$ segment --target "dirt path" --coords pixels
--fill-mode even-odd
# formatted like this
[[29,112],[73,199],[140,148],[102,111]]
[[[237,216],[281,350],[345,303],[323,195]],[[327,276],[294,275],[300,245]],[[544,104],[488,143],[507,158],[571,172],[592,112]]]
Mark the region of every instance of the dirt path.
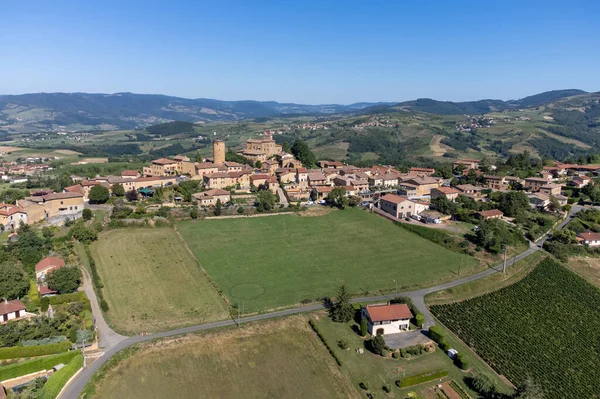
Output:
[[447,152],[448,147],[442,144],[441,145],[441,140],[445,137],[441,135],[434,135],[431,140],[429,146],[432,153],[435,156],[441,157],[442,156]]

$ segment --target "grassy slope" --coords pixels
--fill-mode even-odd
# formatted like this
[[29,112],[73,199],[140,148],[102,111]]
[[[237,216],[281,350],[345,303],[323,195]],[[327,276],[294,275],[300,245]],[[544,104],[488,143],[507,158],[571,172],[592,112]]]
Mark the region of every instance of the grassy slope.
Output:
[[107,314],[113,328],[123,332],[138,332],[171,329],[180,326],[222,319],[228,316],[227,306],[200,268],[195,260],[187,251],[173,230],[166,228],[133,228],[108,231],[101,234],[98,242],[93,244],[92,251],[97,264],[99,273],[105,286],[104,293],[110,308]]
[[297,316],[280,320],[246,326],[242,329],[230,329],[204,335],[193,335],[178,339],[146,344],[136,353],[107,372],[96,388],[95,398],[292,398],[357,398],[358,394],[343,375],[323,345],[309,327],[304,317]]
[[470,257],[452,252],[404,230],[381,218],[358,209],[346,209],[318,217],[283,216],[221,220],[191,221],[179,223],[178,229],[203,267],[234,302],[244,301],[246,311],[255,311],[298,303],[304,299],[334,295],[338,286],[345,283],[354,294],[394,289],[394,278],[398,281],[398,290],[454,278],[458,265],[462,262],[461,274],[466,274],[476,266],[476,261]]

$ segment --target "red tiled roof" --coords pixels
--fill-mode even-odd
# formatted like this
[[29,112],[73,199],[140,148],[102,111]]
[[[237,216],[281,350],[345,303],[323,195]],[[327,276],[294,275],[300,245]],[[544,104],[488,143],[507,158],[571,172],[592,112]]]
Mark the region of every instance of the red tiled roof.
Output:
[[59,268],[65,266],[65,263],[63,259],[58,257],[46,257],[38,262],[35,266],[35,267],[36,272],[42,271],[46,269],[51,267],[55,268]]
[[70,186],[63,188],[68,192],[69,192],[81,194],[83,195],[83,193],[82,186],[78,184],[76,185]]
[[42,198],[47,201],[52,200],[63,199],[74,198],[83,197],[83,193],[71,192],[64,192],[62,193],[54,193],[43,196]]
[[25,305],[20,301],[20,300],[17,299],[9,301],[5,302],[5,301],[0,302],[0,314],[6,314],[26,309]]
[[226,195],[230,195],[230,192],[228,191],[216,188],[217,189],[214,189],[208,190],[200,194],[202,194],[206,196],[215,196]]
[[600,233],[592,232],[584,232],[577,235],[586,241],[600,241]]
[[57,292],[55,291],[50,289],[46,286],[40,286],[38,290],[40,295],[53,294]]
[[123,172],[122,170],[121,176],[138,176],[139,172],[136,170],[124,170]]
[[434,190],[436,190],[444,194],[456,194],[460,193],[460,191],[454,188],[450,187],[446,187],[442,186],[443,187],[434,188]]
[[399,196],[394,194],[387,194],[380,199],[382,201],[390,202],[395,204],[399,204],[409,199],[406,197]]
[[258,174],[254,175],[251,175],[250,177],[251,181],[260,180],[265,180],[269,178],[270,176],[271,175],[263,174]]
[[165,158],[161,158],[152,161],[153,164],[161,165],[165,165],[174,164],[178,162],[176,161]]
[[318,193],[327,193],[332,191],[333,189],[333,187],[329,186],[317,186],[319,187],[315,187],[315,189],[317,192]]
[[404,319],[409,319],[413,317],[413,316],[409,308],[406,304],[388,304],[386,305],[367,305],[366,310],[368,314],[370,319],[374,322],[395,320]]
[[483,217],[504,216],[503,212],[497,209],[493,209],[491,210],[481,211],[477,213]]

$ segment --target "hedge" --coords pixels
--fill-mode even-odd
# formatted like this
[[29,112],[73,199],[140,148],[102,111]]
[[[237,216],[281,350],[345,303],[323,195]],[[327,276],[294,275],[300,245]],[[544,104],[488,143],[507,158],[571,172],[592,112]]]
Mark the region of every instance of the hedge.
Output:
[[6,348],[0,348],[0,359],[7,359],[22,358],[40,356],[60,353],[71,349],[71,343],[67,341],[64,342],[45,345],[21,347],[23,346],[18,346]]
[[429,329],[429,337],[438,343],[441,343],[445,341],[445,333],[443,330],[436,326],[431,326]]
[[469,363],[468,359],[462,354],[460,353],[458,354],[457,354],[455,359],[454,362],[456,366],[463,370],[467,370],[469,367]]
[[0,367],[0,381],[3,381],[33,373],[44,370],[49,370],[56,365],[69,363],[79,352],[77,351],[71,351],[63,353],[40,358]]
[[445,370],[438,369],[415,375],[402,379],[398,386],[401,388],[409,387],[415,385],[425,382],[437,379],[442,378],[448,375],[448,372]]
[[39,399],[55,399],[67,382],[83,365],[83,355],[78,354],[64,367],[53,374],[50,377],[44,385],[40,392]]
[[84,309],[90,310],[91,308],[89,300],[86,295],[84,291],[79,291],[77,292],[53,296],[48,297],[51,305],[58,305],[66,303],[78,302],[82,302],[84,305]]
[[433,229],[408,223],[393,222],[397,225],[424,238],[444,247],[454,252],[463,253],[468,253],[468,248],[460,246],[460,241],[455,237],[448,234],[438,229]]
[[109,310],[108,304],[104,299],[102,290],[103,286],[96,267],[95,261],[92,256],[88,245],[85,245],[85,251],[89,261],[89,264],[92,276],[92,280],[95,291],[100,304],[101,309],[105,312]]
[[314,320],[309,320],[309,324],[326,347],[339,366],[342,366],[342,362],[335,353],[332,348],[329,344],[316,325],[313,321]]

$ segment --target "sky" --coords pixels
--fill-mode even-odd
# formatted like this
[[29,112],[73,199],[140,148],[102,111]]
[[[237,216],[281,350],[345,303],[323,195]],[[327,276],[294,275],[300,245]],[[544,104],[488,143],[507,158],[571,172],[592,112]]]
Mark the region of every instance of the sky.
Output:
[[216,1],[165,1],[143,0],[42,1],[2,1],[0,25],[0,94],[18,94],[34,92],[87,92],[104,93],[125,92],[163,94],[192,98],[214,98],[224,100],[256,100],[320,104],[410,100],[420,98],[454,101],[464,101],[488,98],[508,100],[555,89],[577,88],[589,91],[600,91],[600,1],[479,1],[363,1],[264,0]]

